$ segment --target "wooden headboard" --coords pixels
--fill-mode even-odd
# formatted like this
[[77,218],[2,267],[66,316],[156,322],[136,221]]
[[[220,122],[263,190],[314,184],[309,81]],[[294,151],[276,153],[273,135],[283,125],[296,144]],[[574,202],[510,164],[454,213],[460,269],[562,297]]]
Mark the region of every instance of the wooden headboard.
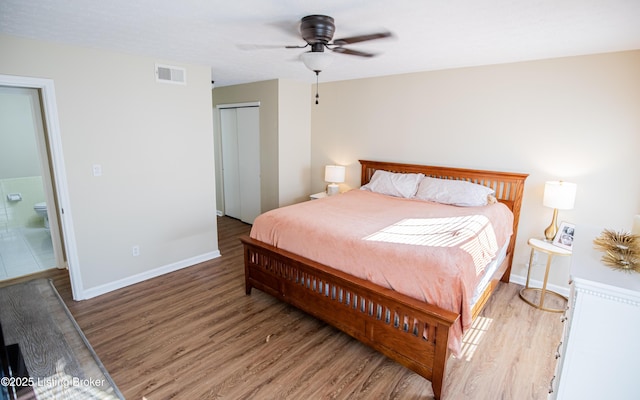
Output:
[[[494,190],[496,199],[506,205],[514,214],[513,231],[508,250],[508,254],[510,258],[509,265],[512,261],[524,189],[524,183],[529,174],[456,168],[410,164],[363,160],[359,160],[362,167],[361,180],[361,185],[368,183],[376,170],[382,170],[400,173],[421,173],[430,177],[466,181],[490,187]],[[508,274],[505,275],[508,282]]]

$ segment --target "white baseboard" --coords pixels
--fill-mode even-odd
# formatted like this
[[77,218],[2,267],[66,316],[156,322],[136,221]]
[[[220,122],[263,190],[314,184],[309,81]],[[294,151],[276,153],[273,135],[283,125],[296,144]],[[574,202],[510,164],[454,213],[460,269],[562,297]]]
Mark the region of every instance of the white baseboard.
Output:
[[216,214],[219,218],[220,217],[224,216],[224,213],[220,210],[216,210]]
[[[565,287],[549,283],[548,283],[546,288],[564,296],[567,297],[569,296],[569,286]],[[510,282],[524,286],[525,286],[526,282],[526,276],[521,276],[512,274],[510,277]],[[531,279],[529,283],[529,287],[542,287],[543,283],[542,281]]]
[[220,257],[220,252],[218,250],[213,252],[207,253],[160,267],[106,284],[84,290],[77,294],[79,300],[84,300],[88,299],[144,281],[150,279],[185,268],[207,261]]

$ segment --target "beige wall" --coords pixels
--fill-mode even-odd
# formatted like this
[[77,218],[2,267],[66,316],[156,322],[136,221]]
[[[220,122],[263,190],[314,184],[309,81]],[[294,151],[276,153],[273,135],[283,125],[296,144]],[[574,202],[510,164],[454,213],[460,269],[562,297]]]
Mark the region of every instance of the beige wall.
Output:
[[[346,186],[359,186],[359,158],[376,159],[528,173],[514,268],[515,278],[524,276],[528,254],[527,237],[540,236],[552,215],[541,203],[544,181],[559,178],[579,184],[575,210],[559,212],[561,220],[616,229],[630,229],[633,215],[640,213],[640,157],[640,51],[628,52],[391,76],[322,84],[323,99],[319,106],[312,103],[312,86],[278,80],[214,89],[214,104],[260,101],[261,109],[262,168],[269,172],[263,182],[263,208],[275,208],[324,189],[322,170],[327,163],[349,165]],[[49,78],[55,81],[59,117],[83,288],[94,294],[191,259],[216,254],[214,150],[209,67],[177,64],[187,69],[187,86],[156,84],[153,74],[154,62],[173,65],[170,61],[1,36],[0,74]],[[565,288],[569,261],[554,264],[552,283]],[[91,165],[102,164],[104,176],[92,177]],[[141,247],[141,257],[131,257],[131,245]],[[310,170],[303,153],[310,142]],[[290,186],[283,192],[278,185],[291,180]],[[310,112],[311,124],[305,123],[305,112]],[[286,158],[299,155],[288,165]]]
[[[561,179],[579,184],[574,211],[560,211],[559,218],[579,225],[584,224],[615,229],[630,229],[633,215],[640,212],[640,51],[627,52],[410,74],[321,84],[322,102],[312,108],[312,191],[323,191],[322,168],[329,163],[347,164],[347,186],[358,187],[360,175],[358,158],[530,173],[527,181],[513,269],[513,275],[525,276],[529,252],[526,242],[529,237],[541,236],[551,219],[552,210],[541,206],[544,181]],[[555,261],[550,281],[559,287],[567,288],[568,259]]]
[[[57,106],[78,257],[85,294],[94,295],[198,261],[214,257],[218,254],[215,209],[214,151],[209,67],[203,66],[176,64],[171,61],[5,36],[0,36],[0,74],[27,76],[52,79],[55,85]],[[187,68],[187,85],[160,84],[155,81],[154,66],[155,62]],[[100,164],[104,173],[100,178],[92,176],[92,164]],[[132,258],[132,245],[140,245],[140,256]]]
[[[310,192],[310,108],[307,102],[309,88],[308,84],[287,80],[272,80],[260,82],[215,88],[212,93],[214,107],[219,105],[260,102],[261,205],[262,212],[308,199]],[[218,203],[223,205],[222,194],[221,154],[217,154],[216,164]],[[216,141],[220,141],[218,114],[216,111],[215,118]]]
[[286,80],[279,80],[279,152],[279,185],[280,189],[279,198],[279,206],[285,206],[309,199],[311,180],[310,172],[311,134],[311,109],[307,101],[309,90],[309,84]]
[[[277,178],[278,164],[278,149],[277,145],[278,129],[278,80],[271,80],[255,83],[215,88],[212,93],[213,108],[219,105],[256,102],[260,103],[260,148],[261,188],[261,206],[263,211],[278,207],[278,182]],[[220,152],[221,146],[217,146],[216,162],[217,200],[219,204],[223,204],[222,193],[222,166],[221,162],[222,156]],[[214,112],[215,121],[214,125],[216,140],[219,144],[220,138],[219,112]]]

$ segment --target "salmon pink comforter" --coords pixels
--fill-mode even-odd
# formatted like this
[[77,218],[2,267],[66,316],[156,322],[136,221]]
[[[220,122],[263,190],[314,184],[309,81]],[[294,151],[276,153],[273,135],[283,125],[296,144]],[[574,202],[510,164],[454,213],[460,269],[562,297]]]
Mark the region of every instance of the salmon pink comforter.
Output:
[[412,297],[462,315],[450,334],[449,349],[456,355],[460,354],[462,334],[472,325],[470,301],[484,270],[512,234],[513,214],[504,204],[498,203],[480,207],[459,207],[418,200],[398,198],[361,190],[352,190],[343,194],[284,207],[262,214],[255,220],[250,235],[253,238]]

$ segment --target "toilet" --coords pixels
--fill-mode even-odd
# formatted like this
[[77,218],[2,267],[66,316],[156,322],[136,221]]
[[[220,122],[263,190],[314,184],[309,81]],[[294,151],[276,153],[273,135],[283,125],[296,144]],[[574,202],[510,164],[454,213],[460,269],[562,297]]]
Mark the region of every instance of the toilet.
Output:
[[44,218],[44,227],[48,229],[49,229],[49,225],[46,202],[39,202],[41,203],[36,203],[33,208],[38,215]]

